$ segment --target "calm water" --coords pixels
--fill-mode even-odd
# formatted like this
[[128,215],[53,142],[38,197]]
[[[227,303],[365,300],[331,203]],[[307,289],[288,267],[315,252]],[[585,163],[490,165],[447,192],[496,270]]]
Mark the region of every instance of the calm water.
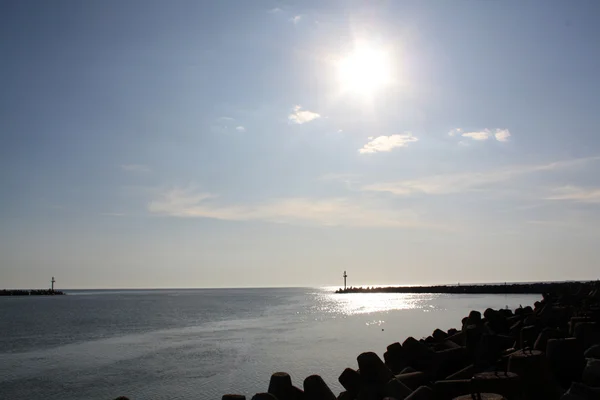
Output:
[[397,294],[367,294],[335,295],[328,289],[294,289],[161,290],[135,291],[73,291],[62,297],[0,298],[0,399],[112,399],[122,394],[134,399],[218,399],[223,393],[236,392],[248,395],[266,390],[271,373],[279,370],[289,372],[298,387],[309,374],[320,373],[337,393],[341,390],[336,378],[346,366],[356,367],[356,356],[363,351],[374,351],[381,355],[387,345],[411,335],[419,338],[430,334],[433,329],[457,327],[469,310],[533,304],[540,296]]

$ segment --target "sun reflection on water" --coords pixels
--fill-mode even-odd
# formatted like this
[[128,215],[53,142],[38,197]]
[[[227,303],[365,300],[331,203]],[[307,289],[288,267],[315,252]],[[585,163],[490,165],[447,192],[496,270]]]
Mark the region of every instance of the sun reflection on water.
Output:
[[437,295],[433,294],[418,294],[396,293],[359,293],[347,294],[319,293],[317,297],[318,310],[322,312],[346,315],[345,316],[378,312],[385,312],[395,310],[401,310],[420,309],[429,307],[428,303]]

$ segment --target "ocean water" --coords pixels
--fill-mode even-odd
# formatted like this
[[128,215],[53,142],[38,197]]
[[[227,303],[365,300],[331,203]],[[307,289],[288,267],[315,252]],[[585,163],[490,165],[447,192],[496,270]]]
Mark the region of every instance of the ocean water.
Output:
[[297,387],[310,374],[320,374],[336,393],[342,390],[336,379],[345,367],[356,367],[356,356],[364,351],[374,351],[382,356],[388,344],[413,336],[419,338],[427,336],[436,328],[460,328],[460,319],[473,309],[498,308],[531,305],[541,296],[526,295],[355,294],[335,295],[332,288],[254,289],[68,291],[69,296],[0,298],[0,399],[71,399],[110,400],[124,394],[132,399],[218,399],[225,393],[253,394],[267,389],[270,376],[275,371],[288,371]]

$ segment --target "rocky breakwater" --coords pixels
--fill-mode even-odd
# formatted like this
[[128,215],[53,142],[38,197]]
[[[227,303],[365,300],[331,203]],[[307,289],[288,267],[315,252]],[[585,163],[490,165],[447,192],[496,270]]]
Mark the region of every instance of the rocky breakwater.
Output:
[[[357,368],[347,368],[339,375],[339,381],[345,390],[336,395],[319,375],[308,376],[300,386],[294,386],[288,373],[280,372],[273,374],[266,392],[252,396],[252,400],[410,400],[490,399],[527,400],[600,400],[600,286],[595,282],[572,287],[566,292],[543,295],[543,299],[532,306],[517,309],[485,310],[483,314],[474,310],[462,320],[460,329],[436,330],[429,336],[420,340],[410,337],[403,341],[390,344],[383,354],[383,359],[373,352],[361,353],[357,358]],[[222,400],[246,400],[245,395],[225,394]]]
[[593,282],[538,282],[540,283],[480,284],[423,286],[396,286],[384,287],[380,286],[374,287],[356,287],[340,288],[334,292],[338,294],[367,293],[429,293],[452,294],[530,294],[561,293],[567,291],[576,291],[581,284],[586,285],[593,284]]
[[5,290],[0,290],[0,296],[46,296],[61,295],[65,295],[65,292],[49,289],[45,289],[23,290],[9,290],[3,289]]

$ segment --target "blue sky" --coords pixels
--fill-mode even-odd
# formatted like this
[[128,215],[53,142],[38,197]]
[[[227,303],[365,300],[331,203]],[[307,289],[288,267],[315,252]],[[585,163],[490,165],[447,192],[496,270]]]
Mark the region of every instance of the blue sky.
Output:
[[462,282],[597,279],[600,256],[597,250],[600,197],[600,112],[599,2],[321,1],[284,2],[262,1],[131,1],[124,2],[8,1],[0,5],[0,282],[2,287],[45,287],[53,274],[62,288],[291,286],[338,284],[345,269],[351,284],[424,284]]

